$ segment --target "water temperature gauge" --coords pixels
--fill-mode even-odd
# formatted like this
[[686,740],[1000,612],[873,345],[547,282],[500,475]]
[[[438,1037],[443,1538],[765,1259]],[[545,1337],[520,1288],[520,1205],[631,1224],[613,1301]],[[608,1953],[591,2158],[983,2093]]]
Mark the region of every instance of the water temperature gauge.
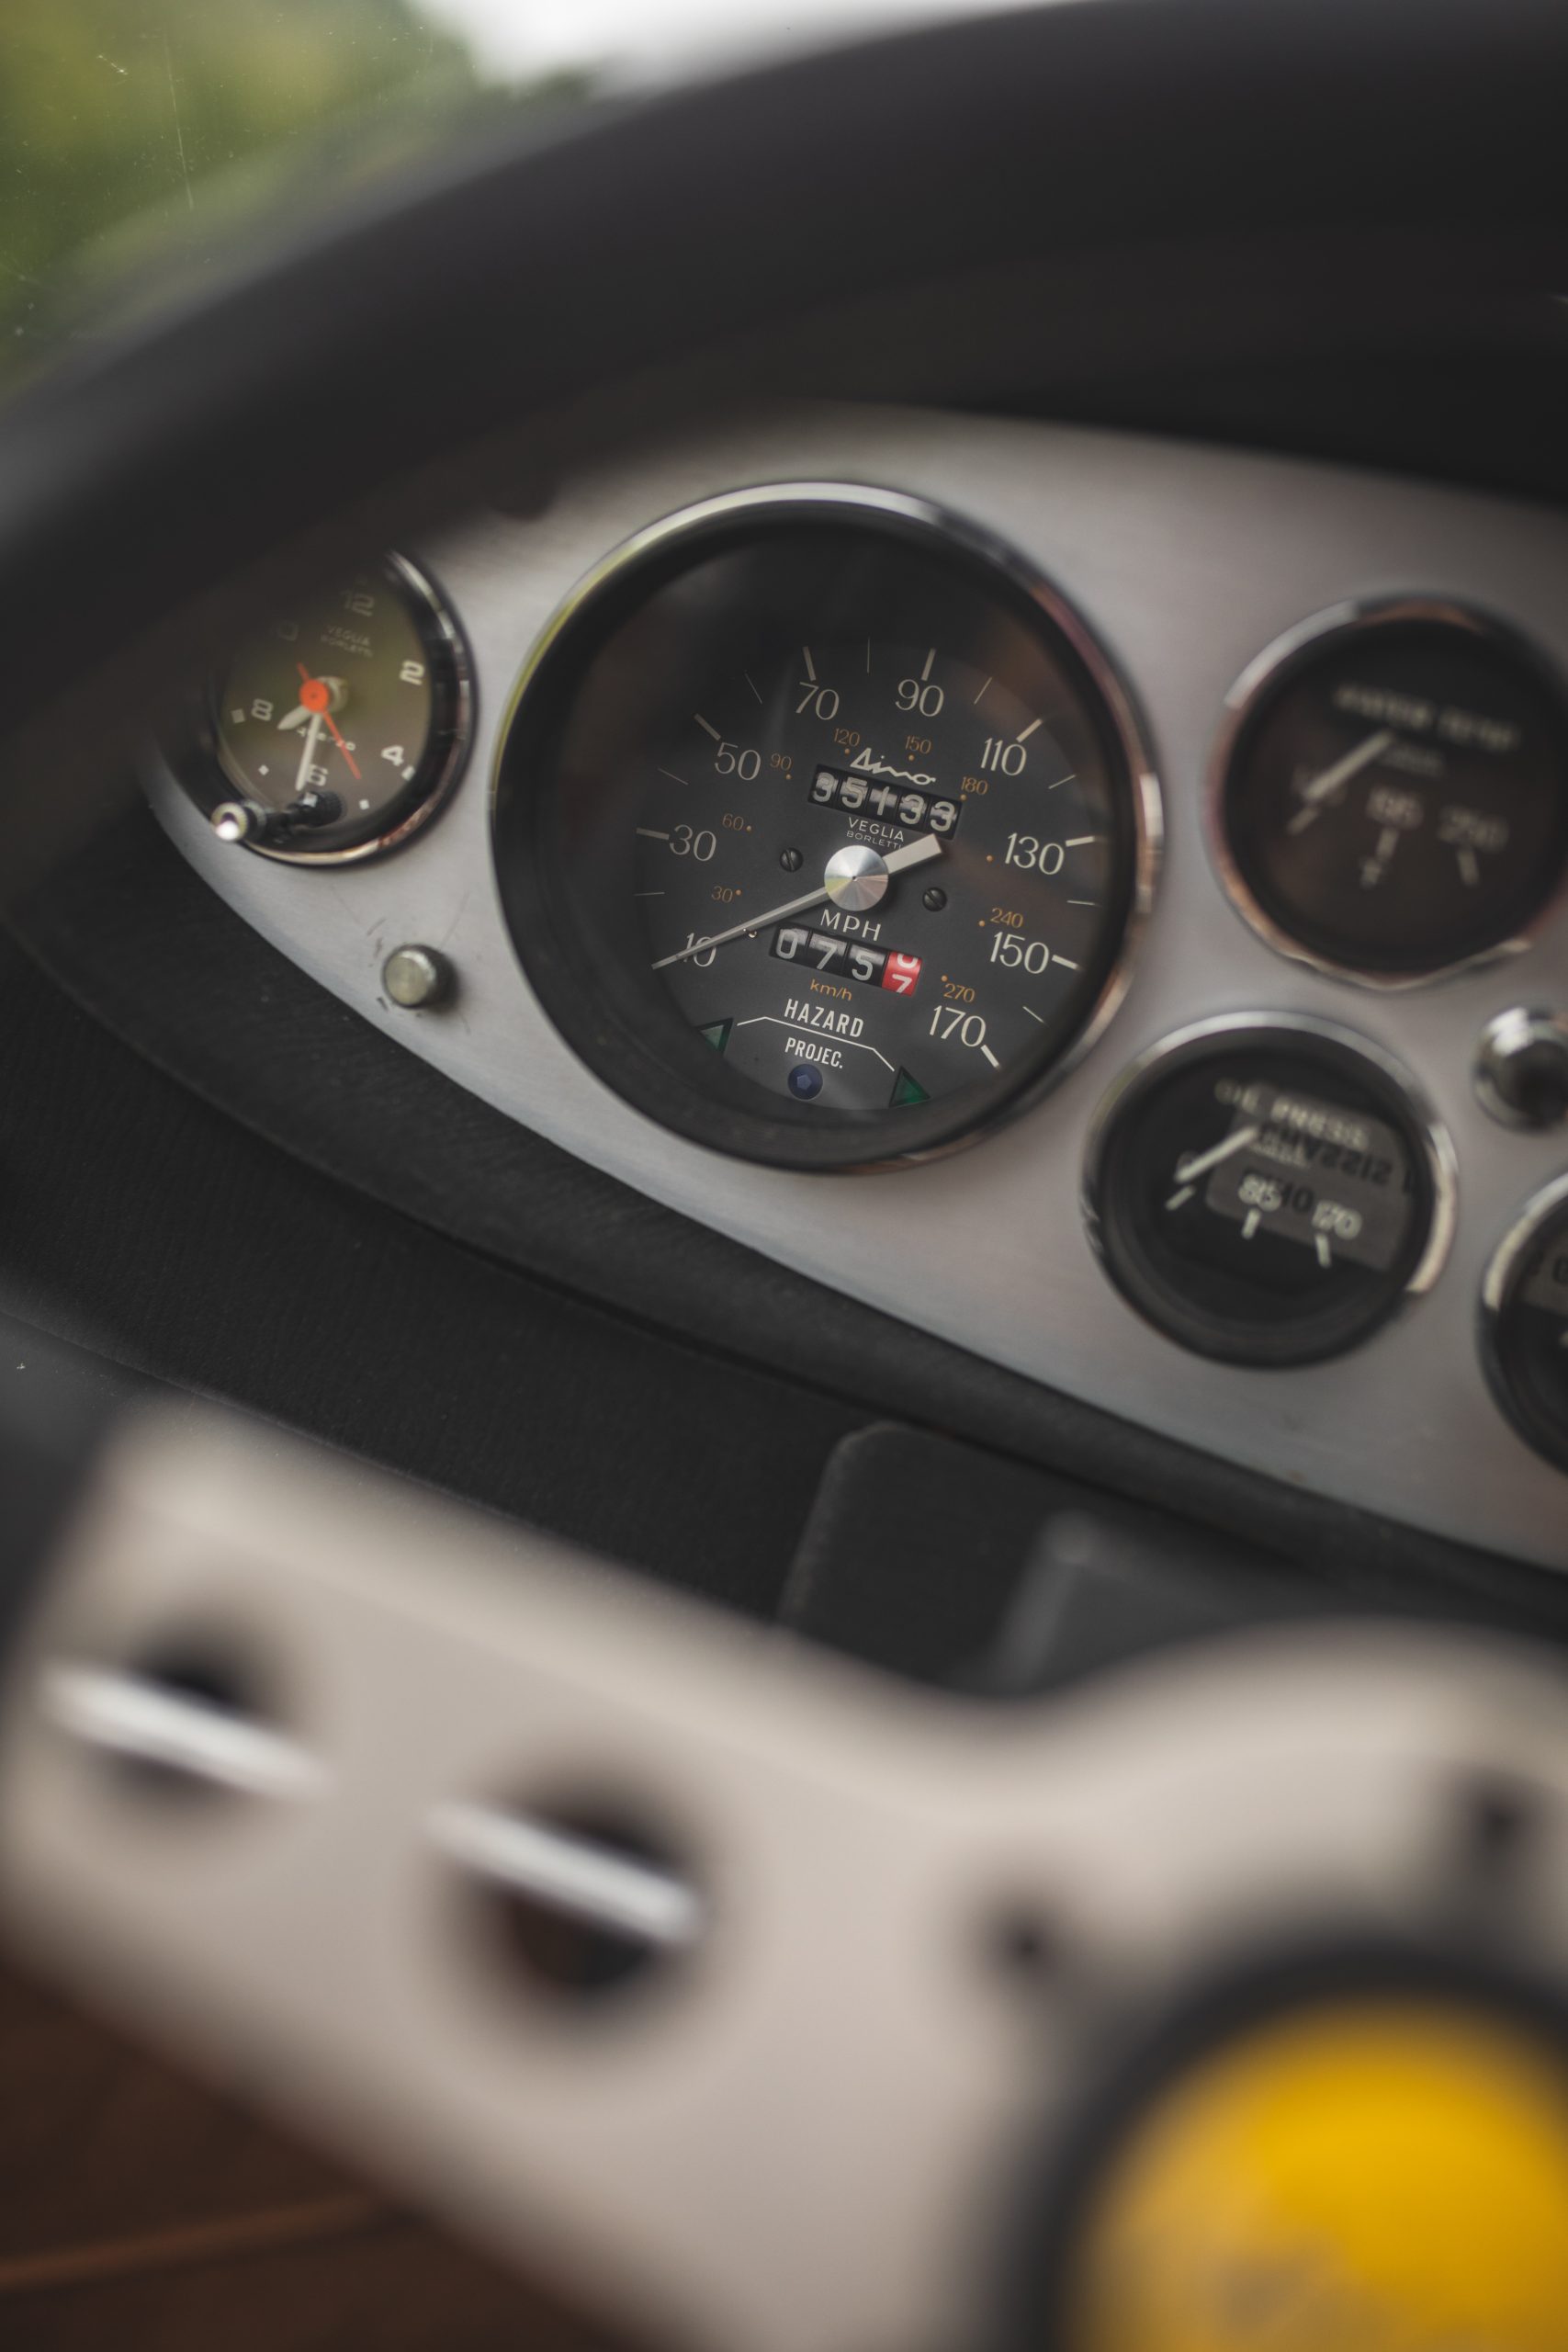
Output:
[[1379,985],[1408,983],[1518,944],[1559,888],[1568,859],[1568,719],[1557,684],[1539,660],[1497,627],[1458,606],[1411,601],[1369,610],[1341,607],[1292,632],[1253,662],[1229,697],[1230,721],[1216,775],[1212,813],[1215,858],[1240,911],[1271,944],[1323,968]]
[[1230,1015],[1199,1023],[1165,1040],[1136,1061],[1100,1112],[1090,1147],[1086,1195],[1090,1230],[1110,1276],[1138,1312],[1185,1348],[1228,1362],[1280,1367],[1317,1361],[1347,1350],[1435,1279],[1447,1251],[1454,1214],[1452,1148],[1394,1064],[1366,1043],[1305,1016]]

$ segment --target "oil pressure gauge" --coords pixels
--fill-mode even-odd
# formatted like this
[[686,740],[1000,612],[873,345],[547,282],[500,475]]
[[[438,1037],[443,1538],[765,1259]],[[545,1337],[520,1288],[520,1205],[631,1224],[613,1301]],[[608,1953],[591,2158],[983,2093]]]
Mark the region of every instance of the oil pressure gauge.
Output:
[[1296,1365],[1338,1354],[1367,1336],[1407,1297],[1428,1287],[1444,1260],[1453,1220],[1453,1152],[1398,1068],[1368,1044],[1307,1017],[1234,1015],[1201,1023],[1164,1040],[1135,1063],[1101,1111],[1090,1146],[1086,1197],[1091,1233],[1111,1279],[1141,1315],[1187,1349],[1224,1361],[1265,1366]]
[[1488,1269],[1483,1289],[1483,1358],[1495,1396],[1525,1441],[1547,1459],[1568,1470],[1568,1177],[1562,1177],[1535,1197],[1528,1205],[1500,1246]]
[[1320,616],[1262,653],[1234,688],[1211,809],[1216,862],[1241,912],[1273,946],[1319,967],[1376,985],[1404,985],[1522,944],[1560,886],[1568,859],[1568,718],[1557,683],[1539,659],[1495,625],[1452,605],[1410,601],[1369,610],[1345,607]]

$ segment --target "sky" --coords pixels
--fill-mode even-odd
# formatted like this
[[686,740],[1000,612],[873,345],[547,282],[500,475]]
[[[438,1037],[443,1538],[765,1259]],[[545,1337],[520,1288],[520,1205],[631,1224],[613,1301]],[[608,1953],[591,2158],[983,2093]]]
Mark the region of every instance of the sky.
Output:
[[481,68],[501,81],[522,81],[586,66],[609,85],[648,85],[718,71],[755,59],[820,48],[870,31],[968,15],[990,14],[1028,0],[420,0],[425,17],[447,25],[468,40]]

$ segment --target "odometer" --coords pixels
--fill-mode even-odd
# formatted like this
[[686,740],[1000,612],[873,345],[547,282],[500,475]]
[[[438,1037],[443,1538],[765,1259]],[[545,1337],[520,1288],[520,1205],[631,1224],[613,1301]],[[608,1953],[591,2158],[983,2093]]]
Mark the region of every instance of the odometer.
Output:
[[801,1168],[898,1162],[946,1147],[1033,1095],[1114,1003],[1129,924],[1148,889],[1158,801],[1126,702],[1084,627],[1049,587],[990,546],[908,500],[866,491],[797,485],[721,499],[660,524],[618,554],[558,618],[529,664],[501,752],[495,844],[502,899],[518,953],[547,1009],[579,1052],[624,1098],[670,1127],[740,1156]]

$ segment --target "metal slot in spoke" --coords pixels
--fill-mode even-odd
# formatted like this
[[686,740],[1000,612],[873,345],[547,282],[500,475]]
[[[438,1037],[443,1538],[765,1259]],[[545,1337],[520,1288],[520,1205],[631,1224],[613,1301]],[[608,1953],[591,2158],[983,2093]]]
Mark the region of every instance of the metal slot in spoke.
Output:
[[431,1816],[431,1833],[438,1848],[497,1891],[536,1902],[589,1927],[668,1951],[685,1950],[696,1940],[703,1924],[703,1906],[694,1890],[676,1874],[582,1834],[526,1815],[473,1804],[455,1803],[437,1807]]
[[84,1744],[126,1764],[157,1769],[217,1791],[278,1800],[297,1800],[318,1794],[325,1781],[321,1766],[303,1747],[278,1733],[192,1693],[131,1673],[79,1666],[55,1666],[44,1674],[39,1691],[44,1711],[56,1725]]

